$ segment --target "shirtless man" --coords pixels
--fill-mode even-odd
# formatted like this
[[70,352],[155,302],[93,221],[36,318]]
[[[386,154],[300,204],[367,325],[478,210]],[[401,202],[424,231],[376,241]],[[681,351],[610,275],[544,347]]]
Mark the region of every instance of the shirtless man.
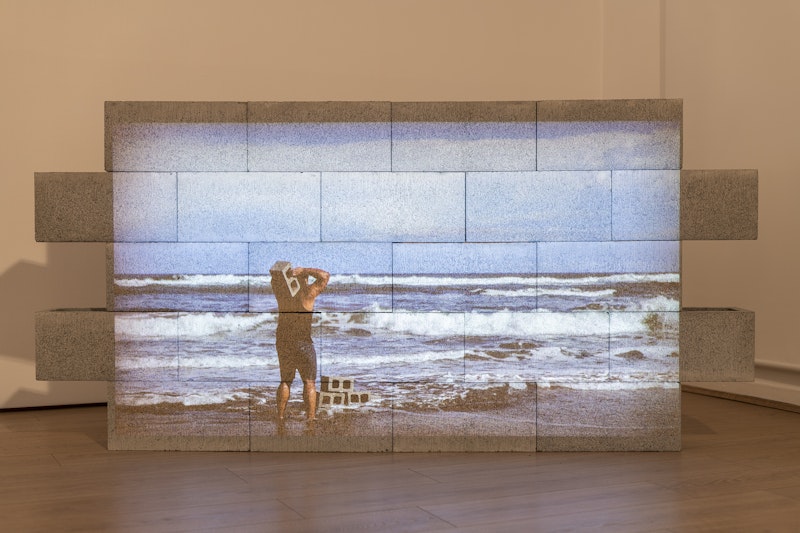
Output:
[[[316,353],[311,335],[312,314],[316,297],[325,289],[330,277],[329,273],[321,269],[301,267],[291,268],[290,263],[278,262],[269,270],[272,275],[271,283],[278,305],[279,316],[276,337],[276,346],[279,360],[281,381],[277,391],[277,412],[279,425],[283,423],[290,392],[290,387],[297,371],[303,381],[303,397],[306,405],[308,422],[315,420],[316,414],[317,393],[315,384],[317,371]],[[309,283],[311,277],[314,281]]]

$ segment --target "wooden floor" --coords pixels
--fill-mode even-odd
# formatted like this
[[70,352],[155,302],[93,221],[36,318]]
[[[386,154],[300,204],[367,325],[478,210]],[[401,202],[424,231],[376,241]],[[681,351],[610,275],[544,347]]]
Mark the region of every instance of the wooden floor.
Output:
[[800,531],[800,414],[688,393],[683,393],[683,452],[674,453],[411,454],[323,454],[107,452],[105,407],[92,407],[0,413],[0,532],[50,531],[255,531],[306,532],[473,531],[477,532],[568,531]]

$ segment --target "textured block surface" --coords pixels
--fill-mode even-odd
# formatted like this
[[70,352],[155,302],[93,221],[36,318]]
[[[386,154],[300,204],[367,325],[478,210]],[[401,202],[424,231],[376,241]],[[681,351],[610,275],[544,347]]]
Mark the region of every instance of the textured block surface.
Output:
[[512,173],[494,172],[490,173],[468,173],[466,206],[467,240],[480,242],[515,241],[603,241],[611,239],[611,172],[538,172]]
[[548,387],[538,386],[537,407],[537,451],[678,451],[681,445],[680,416],[680,389],[677,383],[642,383],[631,384],[604,383],[575,385],[551,383]]
[[177,175],[173,173],[165,173],[115,172],[113,176],[113,241],[118,242],[128,241],[132,242],[177,241]]
[[390,102],[249,102],[248,107],[248,162],[250,171],[386,171],[391,170],[390,118]]
[[322,173],[322,241],[464,241],[464,173]]
[[298,241],[318,241],[320,233],[320,178],[318,173],[179,173],[178,178],[178,237],[180,241],[199,242]]
[[50,381],[101,381],[114,379],[114,314],[98,310],[55,310],[37,312],[35,316],[35,339],[36,379]]
[[758,235],[758,172],[754,170],[685,170],[681,172],[680,197],[680,234],[682,240],[745,240],[756,239]]
[[613,204],[612,223],[614,240],[679,240],[680,176],[680,171],[675,170],[663,171],[640,171],[616,171],[612,173]]
[[537,105],[537,117],[538,153],[537,170],[681,169],[682,102],[678,100],[613,100],[597,101],[587,100],[583,101],[540,101]]
[[[452,384],[432,381],[427,383],[407,384],[398,384],[393,405],[393,452],[502,452],[506,451],[535,452],[536,424],[536,383]],[[424,401],[436,394],[435,404],[429,405]]]
[[392,104],[392,171],[469,171],[534,170],[536,166],[536,102],[406,102]]
[[35,239],[40,242],[60,242],[64,241],[83,242],[107,242],[113,240],[112,190],[112,176],[107,173],[34,173],[35,199]]
[[390,280],[392,269],[392,245],[388,243],[328,243],[314,242],[292,243],[251,243],[249,249],[249,270],[250,312],[277,311],[277,303],[271,288],[269,270],[276,261],[288,261],[294,266],[322,268],[332,274],[327,290],[316,299],[315,311],[357,311],[382,309],[388,311],[392,309],[392,297]]
[[247,107],[245,103],[231,102],[105,102],[105,166],[107,171],[247,171]]
[[680,314],[680,378],[682,382],[747,381],[754,381],[755,339],[755,313],[747,310],[731,308],[683,308]]

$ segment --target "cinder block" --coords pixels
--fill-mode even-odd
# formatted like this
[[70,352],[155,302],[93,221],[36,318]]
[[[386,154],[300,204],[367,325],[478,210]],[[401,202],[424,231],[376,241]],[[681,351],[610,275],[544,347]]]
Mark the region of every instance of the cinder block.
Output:
[[681,447],[680,410],[680,389],[678,383],[606,383],[590,384],[550,383],[548,387],[539,386],[537,400],[537,451],[678,451]]
[[754,368],[755,352],[755,312],[746,310],[733,308],[683,308],[680,313],[680,382],[753,381],[755,376]]
[[609,318],[607,313],[586,311],[570,313],[549,312],[545,313],[505,312],[483,313],[468,313],[465,318],[465,378],[467,383],[491,381],[507,382],[562,381],[606,381],[609,374]]
[[319,407],[324,408],[336,406],[344,406],[346,402],[346,397],[345,393],[340,392],[336,392],[322,391],[319,395],[318,403]]
[[35,199],[35,237],[37,242],[108,242],[114,240],[112,205],[112,175],[107,173],[34,173]]
[[326,317],[325,322],[319,327],[320,335],[315,341],[322,375],[354,377],[359,390],[366,383],[394,383],[400,381],[426,381],[435,376],[449,375],[462,376],[464,371],[464,313],[394,311],[394,312],[341,313],[334,317]]
[[403,102],[392,104],[392,169],[396,171],[515,171],[536,169],[536,102]]
[[391,171],[390,123],[391,119],[390,102],[249,102],[248,107],[249,130],[248,161],[249,171]]
[[410,241],[459,242],[464,241],[465,226],[464,219],[465,176],[461,173],[322,173],[322,241],[405,242]]
[[467,173],[466,210],[467,240],[480,242],[527,241],[606,241],[611,239],[611,172],[530,172],[510,173],[494,172],[490,173]]
[[680,234],[682,240],[755,240],[758,235],[758,170],[683,170],[680,177]]
[[681,169],[682,100],[596,100],[574,101],[540,101],[537,105],[537,170],[560,170]]
[[[413,305],[415,309],[423,311],[482,311],[502,309],[536,310],[536,243],[395,243],[393,247],[393,299],[396,307],[402,309]],[[431,279],[446,278],[448,282],[438,287],[425,287],[426,298],[420,302],[417,291],[407,292],[406,285],[420,284],[420,276],[436,276]],[[500,293],[510,284],[515,286],[514,292],[508,292],[505,299]],[[414,301],[409,300],[409,293]]]
[[225,173],[179,173],[178,178],[178,240],[185,242],[307,241],[319,241],[320,231],[320,177],[318,173],[279,173],[229,172]]
[[164,173],[114,172],[113,177],[113,241],[118,242],[157,242],[164,241],[173,242],[177,240],[177,173]]
[[247,104],[238,102],[105,102],[105,166],[107,171],[247,171]]
[[107,304],[111,310],[122,311],[248,311],[247,243],[115,243],[108,248],[109,276],[107,294]]
[[354,388],[353,378],[333,376],[321,376],[321,389],[323,392],[340,393],[349,393],[353,392]]
[[612,176],[613,205],[612,218],[613,240],[679,240],[680,172],[676,170],[666,170],[656,171],[638,170],[636,171],[613,171]]
[[179,351],[179,313],[113,313],[114,323],[114,364],[115,370],[114,379],[118,381],[133,381],[137,382],[156,381],[178,381],[183,375],[180,371],[181,361]]
[[432,382],[397,384],[393,406],[393,452],[534,452],[536,436],[536,384],[523,382],[478,384]]
[[370,394],[363,392],[348,392],[347,395],[347,405],[356,405],[365,404],[370,401]]
[[610,375],[613,380],[623,382],[677,382],[679,378],[679,312],[610,312]]
[[109,398],[109,450],[170,450],[193,451],[245,451],[249,449],[250,415],[250,391],[247,385],[238,384],[183,382],[140,382],[118,381],[113,384],[113,393]]
[[102,381],[114,379],[114,315],[100,310],[55,310],[37,312],[35,316],[35,337],[36,379],[47,381]]
[[[254,242],[249,245],[250,298],[249,307],[250,312],[277,312],[277,303],[271,288],[269,269],[276,261],[287,261],[296,266],[314,267],[321,268],[332,274],[328,289],[319,296],[315,303],[315,310],[323,312],[328,311],[348,312],[380,309],[391,310],[392,298],[390,279],[392,268],[392,243],[338,243],[308,242],[296,243]],[[347,287],[347,298],[342,298],[337,288]]]

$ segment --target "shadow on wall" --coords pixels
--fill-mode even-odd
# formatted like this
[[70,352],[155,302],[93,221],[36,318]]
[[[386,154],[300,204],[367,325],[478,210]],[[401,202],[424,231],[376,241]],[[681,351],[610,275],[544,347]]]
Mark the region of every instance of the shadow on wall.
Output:
[[[36,311],[68,307],[105,308],[105,244],[93,243],[49,243],[42,245],[47,246],[47,260],[44,265],[28,261],[19,261],[0,275],[0,355],[31,364],[30,376],[33,381],[35,374],[35,350],[34,317]],[[49,383],[45,393],[31,390],[21,383],[18,390],[5,403],[10,406],[50,405],[49,396],[57,403],[61,403],[70,388],[74,389],[74,383]]]

